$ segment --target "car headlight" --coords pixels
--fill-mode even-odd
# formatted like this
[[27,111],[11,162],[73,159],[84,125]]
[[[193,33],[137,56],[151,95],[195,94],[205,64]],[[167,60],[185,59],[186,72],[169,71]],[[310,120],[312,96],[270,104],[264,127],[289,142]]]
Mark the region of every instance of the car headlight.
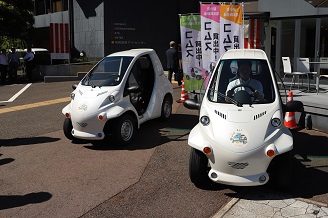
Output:
[[271,121],[271,125],[274,127],[279,127],[281,124],[281,120],[278,118],[272,118]]
[[70,96],[73,101],[75,98],[75,93],[71,93]]
[[115,101],[115,99],[114,95],[110,95],[108,98],[111,103]]
[[207,126],[210,122],[210,120],[208,116],[202,116],[200,119],[200,123],[201,121],[202,125]]

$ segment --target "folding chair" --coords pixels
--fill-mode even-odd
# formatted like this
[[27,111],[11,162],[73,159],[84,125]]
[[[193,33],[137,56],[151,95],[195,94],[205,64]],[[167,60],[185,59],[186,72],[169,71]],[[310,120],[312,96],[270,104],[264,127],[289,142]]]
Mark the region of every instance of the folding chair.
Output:
[[[290,89],[291,90],[294,83],[295,85],[295,76],[297,76],[298,80],[298,90],[299,88],[299,76],[307,76],[308,81],[309,81],[309,77],[307,73],[301,72],[296,72],[292,71],[290,60],[290,58],[288,57],[282,57],[283,67],[284,68],[283,71],[284,74],[283,81],[284,82],[286,76],[291,76],[292,78]],[[302,86],[303,84],[303,77],[302,79]],[[309,89],[309,84],[308,86],[308,91]],[[282,83],[281,86],[282,88]]]
[[[324,71],[325,69],[327,73],[328,67],[328,57],[320,57],[320,62],[323,62],[321,63],[320,64],[320,69],[318,81],[318,84],[320,84],[320,79],[321,77],[326,78],[328,79],[328,74],[322,74]],[[319,85],[317,89],[317,95],[319,91]]]
[[[309,75],[313,75],[315,79],[318,75],[318,72],[314,71],[311,71],[310,69],[310,65],[309,61],[310,62],[309,58],[297,58],[296,61],[297,71],[305,73]],[[310,80],[307,82],[309,82],[308,86],[310,87]],[[309,80],[309,77],[308,78]]]

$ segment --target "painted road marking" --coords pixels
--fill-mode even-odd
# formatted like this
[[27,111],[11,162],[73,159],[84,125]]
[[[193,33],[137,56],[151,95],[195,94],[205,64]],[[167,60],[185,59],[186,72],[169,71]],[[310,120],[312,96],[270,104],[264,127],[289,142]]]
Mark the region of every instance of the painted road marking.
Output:
[[24,87],[17,93],[7,101],[0,101],[0,103],[7,103],[12,102],[20,95],[31,85],[33,84],[31,83],[28,84]]
[[33,103],[24,105],[17,106],[6,108],[0,109],[0,114],[11,112],[27,109],[43,106],[46,106],[59,103],[67,102],[71,100],[70,96],[65,98],[63,98],[51,100],[40,102]]

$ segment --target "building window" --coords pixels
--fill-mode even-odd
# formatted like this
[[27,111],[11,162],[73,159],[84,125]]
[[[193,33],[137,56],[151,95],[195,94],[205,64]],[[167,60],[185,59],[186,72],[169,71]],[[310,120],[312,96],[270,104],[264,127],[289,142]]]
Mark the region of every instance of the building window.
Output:
[[36,16],[39,15],[51,13],[59,12],[68,10],[68,0],[36,0],[34,1],[35,5],[35,14]]
[[46,12],[45,1],[43,0],[35,0],[35,6],[34,4],[35,10],[35,15],[40,15],[48,13]]
[[62,11],[62,1],[60,0],[53,0],[52,3],[52,11],[53,13]]

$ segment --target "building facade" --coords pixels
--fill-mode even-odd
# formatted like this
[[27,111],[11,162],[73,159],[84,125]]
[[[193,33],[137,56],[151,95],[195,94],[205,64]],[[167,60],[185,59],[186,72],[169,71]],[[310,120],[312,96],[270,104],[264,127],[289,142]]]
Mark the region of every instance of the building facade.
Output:
[[[50,30],[51,23],[69,23],[69,47],[71,56],[76,56],[83,51],[89,59],[97,59],[114,52],[132,48],[148,47],[156,50],[164,66],[166,61],[165,52],[172,40],[180,42],[179,14],[192,13],[199,13],[199,1],[181,0],[171,0],[156,2],[145,0],[127,2],[95,0],[91,1],[83,0],[35,0],[35,24],[36,30],[34,47],[50,48],[53,43],[54,39],[49,36],[55,32]],[[258,25],[256,25],[260,35],[258,47],[266,51],[275,69],[281,69],[281,56],[288,56],[292,59],[298,57],[308,57],[315,60],[322,56],[328,57],[327,41],[328,25],[328,8],[312,6],[307,0],[244,0],[245,20],[258,19]],[[229,2],[242,2],[237,0]],[[247,28],[256,28],[250,26]]]

